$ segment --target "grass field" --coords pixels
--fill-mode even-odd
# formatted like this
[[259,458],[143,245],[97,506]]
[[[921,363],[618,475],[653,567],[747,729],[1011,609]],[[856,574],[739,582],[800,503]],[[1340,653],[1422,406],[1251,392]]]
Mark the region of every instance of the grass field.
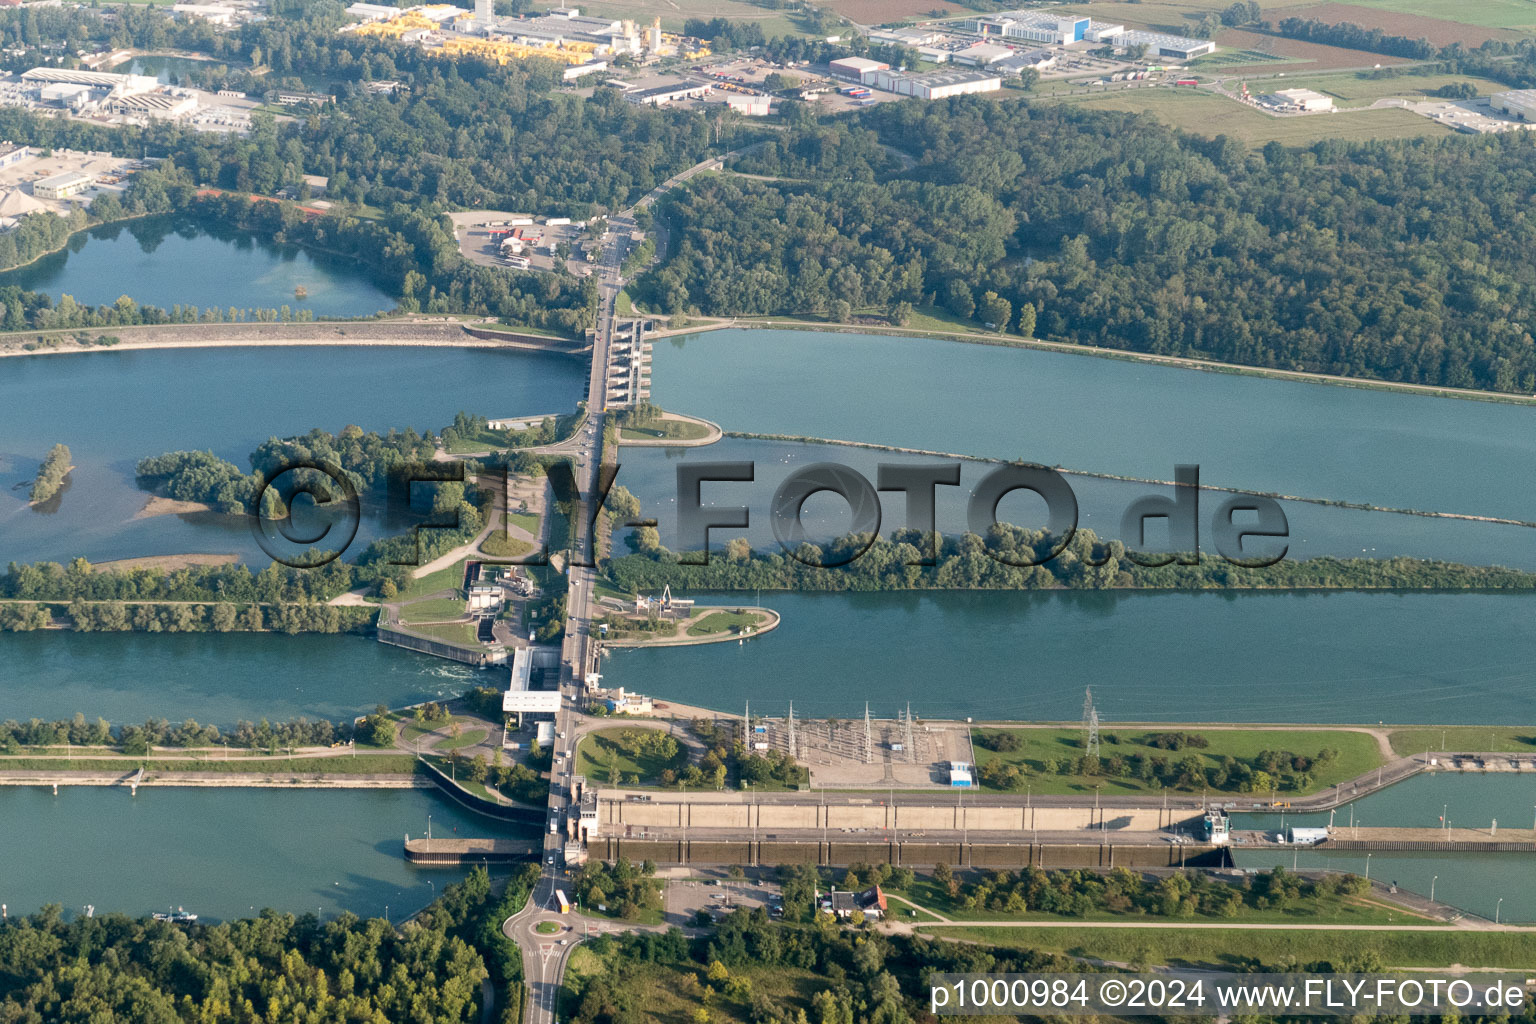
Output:
[[1536,945],[1530,934],[1450,930],[1442,932],[1397,932],[1228,929],[1000,928],[925,926],[923,932],[998,946],[1041,950],[1127,962],[1139,959],[1149,964],[1238,964],[1255,960],[1270,966],[1292,960],[1303,963],[1325,960],[1341,965],[1356,963],[1366,953],[1375,952],[1387,967],[1441,967],[1457,963],[1474,967],[1529,969],[1536,966]]
[[409,626],[411,632],[435,638],[451,644],[466,647],[478,647],[477,628],[473,623],[444,623],[427,625],[414,624]]
[[[1190,753],[1199,754],[1208,765],[1216,765],[1227,754],[1245,762],[1265,750],[1282,750],[1313,758],[1323,746],[1338,749],[1339,755],[1330,765],[1314,769],[1311,792],[1367,772],[1383,762],[1375,739],[1367,733],[1339,731],[1201,730],[1197,726],[1188,730],[1206,736],[1211,746],[1171,751],[1149,747],[1139,742],[1149,734],[1147,730],[1106,729],[1106,735],[1118,736],[1120,743],[1102,742],[1102,757],[1124,756],[1164,757],[1173,765]],[[1041,774],[1041,763],[1048,758],[1060,761],[1077,758],[1082,752],[1081,731],[1074,728],[1007,729],[973,729],[973,741],[979,766],[998,760],[1027,766],[1031,774],[1020,781],[1018,792],[1028,786],[1032,792],[1043,794],[1092,793],[1097,782],[1104,794],[1124,794],[1150,791],[1150,784],[1136,779],[1052,774]],[[1004,753],[988,749],[983,743],[983,738],[1007,731],[1020,739],[1020,750]],[[1269,798],[1267,793],[1254,795]]]
[[445,590],[456,590],[462,585],[464,577],[464,563],[461,561],[452,566],[436,571],[418,579],[411,579],[399,591],[399,598],[406,599],[423,596]]
[[533,550],[534,545],[530,542],[517,537],[510,537],[496,531],[485,538],[480,547],[481,552],[490,557],[502,559],[520,558]]
[[709,428],[699,423],[683,420],[669,420],[666,427],[625,427],[620,430],[621,439],[640,440],[666,439],[671,440],[692,440],[702,438],[709,434]]
[[465,601],[458,598],[439,598],[415,601],[402,606],[400,610],[401,620],[406,623],[439,622],[460,618],[465,614]]
[[510,524],[521,528],[534,536],[538,536],[541,520],[539,516],[526,512],[512,511],[505,514],[507,520]]
[[[622,984],[638,997],[637,1002],[645,1008],[645,1019],[669,1024],[684,1024],[697,1019],[707,1020],[711,1024],[746,1024],[757,1019],[751,1012],[751,998],[737,999],[724,995],[722,985],[710,985],[702,967],[695,969],[673,965],[646,964],[624,976]],[[731,975],[748,982],[753,997],[763,996],[791,1012],[800,1009],[811,1012],[811,997],[826,986],[823,977],[808,970],[781,966],[732,968]],[[605,974],[611,968],[589,949],[579,948],[571,954],[566,975],[568,993],[570,980]],[[694,1010],[705,1010],[706,1017],[695,1018]],[[714,989],[714,995],[706,994],[706,986]]]
[[1391,732],[1391,746],[1397,753],[1407,756],[1428,752],[1512,752],[1536,756],[1536,726],[1511,727],[1449,726],[1451,727],[1398,728]]
[[658,783],[661,772],[667,768],[680,769],[687,764],[687,750],[680,745],[679,753],[669,761],[651,757],[632,757],[619,749],[617,738],[625,729],[621,727],[593,732],[582,738],[577,751],[575,773],[585,775],[596,783],[610,781],[610,772],[616,769],[622,775],[638,775],[642,784]]
[[743,627],[755,625],[759,620],[760,616],[753,612],[736,612],[718,611],[707,615],[687,628],[687,635],[696,637],[709,636],[730,632],[739,632]]
[[[1216,924],[1257,923],[1362,924],[1414,923],[1435,924],[1440,923],[1366,899],[1336,895],[1323,898],[1305,900],[1290,908],[1263,910],[1245,906],[1232,918],[1196,917]],[[913,886],[904,890],[892,890],[922,907],[954,920],[992,921],[1017,920],[1058,921],[1075,919],[1060,915],[1030,912],[1024,915],[981,909],[967,909],[960,900],[952,900],[945,889],[928,876],[919,876]],[[1095,912],[1077,920],[1100,921],[1128,920],[1155,921],[1162,918]],[[895,918],[911,920],[902,911]]]
[[[1400,97],[1418,100],[1433,99],[1433,91],[1445,85],[1467,82],[1477,88],[1479,94],[1488,94],[1509,88],[1492,80],[1471,76],[1444,74],[1422,75],[1403,75],[1387,78],[1373,78],[1367,73],[1337,72],[1333,74],[1288,76],[1282,87],[1311,89],[1334,97],[1341,108],[1368,106],[1379,98]],[[1280,84],[1266,82],[1266,87],[1280,88]]]
[[490,733],[485,729],[466,729],[456,738],[450,736],[434,744],[433,750],[444,752],[463,749],[483,742]]
[[1436,123],[1405,110],[1393,108],[1338,115],[1321,115],[1281,118],[1268,116],[1227,98],[1200,91],[1156,88],[1102,92],[1047,101],[1072,103],[1083,109],[1117,110],[1149,113],[1174,127],[1204,136],[1228,135],[1256,147],[1273,140],[1288,145],[1308,145],[1321,139],[1359,140],[1421,137],[1446,134],[1449,130]]

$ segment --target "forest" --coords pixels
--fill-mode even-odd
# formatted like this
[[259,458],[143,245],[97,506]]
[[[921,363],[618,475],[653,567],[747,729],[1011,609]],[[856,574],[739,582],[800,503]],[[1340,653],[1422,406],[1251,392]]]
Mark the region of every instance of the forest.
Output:
[[[994,327],[1054,340],[1162,354],[1411,382],[1529,393],[1536,389],[1536,346],[1525,313],[1536,304],[1536,219],[1521,198],[1536,189],[1536,141],[1530,133],[1353,143],[1327,140],[1301,150],[1271,143],[1254,152],[1230,137],[1203,138],[1180,133],[1145,115],[962,97],[938,103],[884,103],[831,123],[800,125],[736,165],[742,172],[818,180],[773,182],[707,177],[669,195],[658,212],[674,233],[669,258],[638,281],[636,298],[665,313],[828,315],[838,307],[887,314],[896,303],[941,307],[961,319],[977,318],[990,293],[1011,319]],[[882,143],[912,156],[916,165],[904,171]]]
[[481,984],[490,979],[504,1012],[493,1019],[513,1024],[521,1019],[521,962],[498,927],[506,915],[525,901],[538,869],[531,866],[513,877],[499,897],[483,868],[476,869],[410,922],[398,928],[379,918],[363,920],[348,912],[323,923],[313,914],[298,916],[266,910],[256,918],[206,925],[184,926],[115,914],[64,920],[61,907],[53,904],[33,915],[0,921],[0,1021],[16,1024],[98,1021],[131,1024],[291,1021],[309,1024],[350,1024],[363,1021],[396,1024],[472,1024],[481,1020]]
[[80,746],[120,746],[126,754],[137,756],[147,753],[150,747],[181,748],[215,746],[268,750],[298,746],[326,746],[352,738],[352,723],[300,718],[276,723],[239,721],[226,733],[213,724],[200,724],[191,718],[175,725],[163,719],[151,719],[142,724],[112,724],[99,717],[92,722],[82,713],[76,713],[71,720],[46,721],[34,718],[24,724],[11,719],[0,723],[0,750],[9,755],[19,754],[21,747]]
[[1262,568],[1244,568],[1204,554],[1198,564],[1145,566],[1131,559],[1121,541],[1101,542],[1093,530],[1078,529],[1057,555],[1040,563],[1061,541],[1047,531],[997,524],[984,537],[969,533],[939,537],[936,564],[920,566],[925,536],[903,528],[881,538],[850,534],[824,546],[804,544],[791,556],[778,551],[756,552],[740,538],[713,552],[705,565],[700,552],[687,553],[688,562],[654,542],[654,528],[641,528],[638,552],[613,558],[608,573],[615,586],[628,592],[659,591],[664,586],[710,590],[882,591],[912,589],[1177,589],[1181,590],[1275,588],[1536,590],[1536,573],[1399,557],[1384,559],[1319,557],[1281,561]]

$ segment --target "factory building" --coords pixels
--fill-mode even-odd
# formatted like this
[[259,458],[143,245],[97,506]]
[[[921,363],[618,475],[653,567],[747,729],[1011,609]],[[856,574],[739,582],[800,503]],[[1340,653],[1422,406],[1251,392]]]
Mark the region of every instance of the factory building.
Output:
[[33,185],[34,196],[46,199],[64,199],[77,194],[93,186],[95,182],[95,176],[81,172],[66,172],[37,180]]
[[829,62],[829,70],[834,77],[869,85],[876,74],[889,69],[889,64],[860,57],[844,57]]
[[982,36],[1064,45],[1085,40],[1091,19],[1078,16],[1060,16],[1037,11],[1011,11],[980,17],[963,23],[966,30]]
[[559,690],[534,690],[530,689],[533,655],[532,648],[520,647],[513,652],[513,662],[510,670],[509,685],[503,697],[503,713],[508,714],[555,714],[560,710],[561,694]]
[[8,142],[0,144],[0,168],[11,166],[25,159],[31,155],[29,147]]
[[1110,43],[1117,36],[1124,34],[1127,30],[1124,25],[1091,20],[1084,37],[1088,41],[1098,43]]
[[950,57],[954,63],[977,67],[985,67],[1015,55],[1015,50],[1010,47],[991,43],[979,42],[967,48],[953,52]]
[[1001,78],[995,74],[978,71],[943,71],[924,74],[910,74],[887,71],[877,72],[873,84],[880,90],[927,100],[936,100],[967,94],[1001,90]]
[[157,90],[160,84],[154,76],[122,74],[74,69],[40,68],[29,69],[21,75],[22,82],[41,91],[57,85],[83,86],[94,92],[99,91],[109,98],[131,95]]
[[1112,45],[1122,48],[1138,45],[1145,46],[1148,55],[1181,60],[1188,60],[1215,52],[1216,46],[1213,41],[1140,30],[1123,32],[1108,39]]
[[198,108],[195,96],[158,92],[119,98],[111,103],[112,112],[127,116],[149,119],[173,119],[193,113]]
[[1016,51],[1011,56],[992,63],[989,67],[990,71],[1006,74],[1021,74],[1025,69],[1044,70],[1056,64],[1059,59],[1056,53],[1045,49],[1035,49],[1026,51]]
[[678,101],[705,97],[711,92],[710,85],[687,82],[678,82],[629,92],[624,96],[627,101],[641,105],[661,106]]
[[1270,104],[1285,110],[1308,112],[1319,112],[1333,110],[1333,99],[1321,93],[1307,89],[1288,89],[1275,92],[1269,98]]
[[742,95],[728,94],[724,99],[729,108],[746,116],[759,117],[768,116],[771,111],[771,97],[759,95]]
[[1490,106],[1494,109],[1523,120],[1536,122],[1536,90],[1527,90],[1508,91],[1494,94],[1490,97]]

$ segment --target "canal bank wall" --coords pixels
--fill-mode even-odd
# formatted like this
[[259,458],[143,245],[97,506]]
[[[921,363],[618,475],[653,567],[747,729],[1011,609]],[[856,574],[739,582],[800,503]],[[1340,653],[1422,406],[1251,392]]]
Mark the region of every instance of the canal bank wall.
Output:
[[291,772],[146,772],[142,779],[131,783],[135,774],[116,771],[68,771],[28,770],[6,771],[0,768],[0,786],[32,787],[69,786],[134,788],[139,787],[331,789],[429,789],[435,786],[430,780],[416,775],[295,773]]
[[633,862],[649,860],[659,864],[692,865],[731,864],[750,866],[789,864],[809,864],[827,867],[882,863],[930,870],[937,864],[980,869],[1017,869],[1033,866],[1048,870],[1075,868],[1109,869],[1115,867],[1140,868],[1231,867],[1229,848],[1204,844],[1016,843],[1001,841],[957,842],[916,841],[861,842],[772,840],[733,840],[635,839],[610,835],[593,839],[588,846],[589,856],[611,862],[623,857]]

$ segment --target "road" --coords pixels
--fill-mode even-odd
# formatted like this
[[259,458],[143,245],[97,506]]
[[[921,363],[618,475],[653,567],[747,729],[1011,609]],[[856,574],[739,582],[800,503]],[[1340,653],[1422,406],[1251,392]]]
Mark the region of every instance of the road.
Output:
[[[572,460],[581,495],[597,493],[603,429],[607,413],[607,381],[618,294],[624,285],[621,268],[635,224],[635,211],[652,203],[683,182],[763,144],[759,143],[703,161],[668,179],[640,199],[633,207],[608,218],[609,241],[597,272],[599,301],[587,390],[586,418],[571,438],[549,449]],[[560,672],[561,708],[556,717],[556,753],[567,752],[552,768],[549,801],[549,819],[564,826],[566,810],[571,806],[571,766],[586,676],[596,668],[591,626],[596,606],[592,593],[597,578],[593,568],[581,564],[585,552],[597,553],[597,538],[588,536],[594,516],[583,499],[571,550],[577,554],[567,571],[569,592]],[[525,1019],[528,1024],[553,1024],[558,994],[568,958],[576,943],[574,936],[539,934],[538,922],[561,918],[548,909],[562,878],[564,827],[545,833],[541,875],[526,906],[503,923],[503,932],[519,944],[531,993]]]

